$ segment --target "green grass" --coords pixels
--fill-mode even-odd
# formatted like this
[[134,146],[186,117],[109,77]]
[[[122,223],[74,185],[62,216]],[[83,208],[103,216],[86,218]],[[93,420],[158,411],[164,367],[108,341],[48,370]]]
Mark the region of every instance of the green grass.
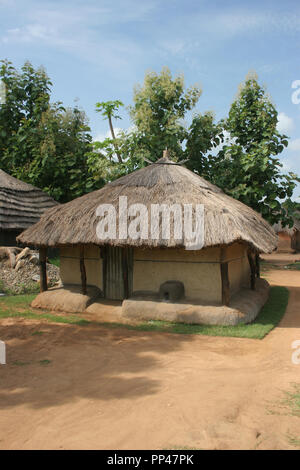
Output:
[[[90,323],[89,321],[79,317],[78,315],[57,315],[46,312],[38,313],[29,308],[32,301],[36,296],[32,294],[30,295],[25,295],[9,296],[0,298],[0,318],[18,318],[41,319],[45,320],[49,322],[83,325]],[[35,334],[41,334],[41,332],[35,332]]]
[[271,263],[268,261],[261,261],[261,271],[263,272],[267,272],[271,270],[300,270],[300,262],[298,261],[294,261],[296,262],[286,264],[278,263]]
[[18,287],[18,290],[17,290],[13,288],[6,288],[2,280],[0,280],[0,292],[4,293],[7,295],[11,296],[27,294],[31,294],[31,293],[36,295],[40,290],[40,286],[38,282],[34,282],[34,281],[29,284],[26,285],[21,283]]
[[293,384],[293,391],[289,392],[285,392],[285,399],[283,403],[286,406],[288,406],[292,415],[300,417],[300,384]]
[[45,360],[40,360],[39,363],[41,365],[49,365],[52,361],[48,359],[43,359]]
[[289,444],[295,447],[300,447],[300,437],[298,438],[290,434],[288,434],[287,437]]
[[28,365],[31,363],[28,361],[26,362],[17,360],[13,362],[13,365],[19,366],[23,366]]
[[300,270],[300,262],[297,261],[297,262],[292,263],[287,265],[286,268],[292,270]]
[[[237,337],[242,338],[262,339],[277,325],[283,316],[287,306],[289,293],[286,287],[276,286],[271,288],[269,299],[254,322],[250,324],[241,324],[233,326],[204,325],[176,323],[165,321],[148,321],[135,325],[116,323],[96,323],[108,328],[125,328],[130,330],[147,331],[154,331],[181,334],[198,334],[212,336]],[[77,315],[57,315],[45,312],[38,313],[29,308],[34,295],[22,295],[20,296],[12,296],[0,298],[0,318],[15,317],[21,317],[33,319],[42,319],[51,322],[84,325],[91,323],[90,321],[81,318]]]
[[60,258],[58,257],[53,257],[55,258],[50,258],[48,259],[49,263],[50,263],[58,267],[60,267]]

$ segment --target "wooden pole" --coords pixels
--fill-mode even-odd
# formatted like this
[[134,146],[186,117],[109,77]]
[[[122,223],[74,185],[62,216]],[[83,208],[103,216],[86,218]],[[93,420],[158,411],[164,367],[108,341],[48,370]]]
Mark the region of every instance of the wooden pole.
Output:
[[40,276],[40,292],[42,292],[47,291],[48,287],[47,282],[47,271],[46,267],[47,253],[47,248],[42,246],[39,250],[39,256]]
[[222,300],[222,305],[224,305],[228,306],[230,302],[230,283],[229,278],[228,263],[226,260],[226,249],[225,247],[221,247],[220,260],[220,270],[221,278]]
[[82,244],[80,247],[80,266],[81,278],[82,294],[85,295],[87,294],[86,275],[86,272],[84,260],[84,247]]
[[259,278],[260,278],[260,258],[259,253],[257,253],[255,258],[256,264],[256,277]]
[[123,272],[124,290],[124,297],[126,300],[129,296],[128,274],[128,248],[122,248],[122,254],[123,268]]
[[221,272],[222,292],[222,304],[228,306],[230,301],[230,287],[228,271],[228,262],[221,262],[220,267]]
[[254,256],[252,252],[252,251],[249,250],[248,253],[248,259],[250,267],[250,279],[251,289],[254,290],[255,290],[256,274],[256,264],[254,260]]

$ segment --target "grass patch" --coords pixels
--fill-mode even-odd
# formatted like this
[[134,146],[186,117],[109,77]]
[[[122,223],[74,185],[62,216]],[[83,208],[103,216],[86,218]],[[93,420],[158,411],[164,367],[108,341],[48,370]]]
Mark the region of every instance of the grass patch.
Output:
[[261,267],[261,271],[263,272],[267,272],[271,270],[300,270],[300,261],[296,261],[291,263],[286,264],[280,263],[272,263],[268,261],[261,261],[260,265]]
[[[147,331],[154,331],[181,334],[198,334],[212,336],[237,337],[243,338],[262,339],[279,323],[285,312],[288,303],[289,291],[284,287],[276,286],[271,288],[269,299],[253,323],[245,325],[241,324],[234,326],[202,325],[177,323],[165,321],[149,321],[134,325],[118,323],[96,323],[108,328],[125,328],[130,330]],[[22,295],[18,296],[10,296],[0,298],[0,318],[15,317],[34,319],[42,319],[50,322],[75,324],[83,326],[92,322],[71,314],[65,315],[52,314],[47,312],[38,313],[29,308],[34,295]]]
[[289,444],[295,447],[300,447],[300,437],[298,438],[290,434],[288,434],[287,437]]
[[[0,318],[18,318],[41,319],[45,320],[49,322],[62,323],[82,325],[82,326],[90,323],[90,321],[83,319],[76,315],[65,315],[53,314],[46,312],[38,313],[29,308],[32,301],[36,296],[32,294],[30,295],[22,295],[2,297],[0,299]],[[36,332],[32,334],[42,334],[42,332]]]
[[300,270],[300,262],[297,261],[297,262],[292,263],[285,266],[286,269],[295,270]]
[[14,289],[15,288],[9,288],[5,287],[3,281],[0,281],[0,291],[8,296],[15,296],[20,295],[35,294],[39,293],[40,289],[40,286],[38,282],[34,282],[34,281],[26,285],[22,283],[18,285],[18,287]]
[[49,258],[48,261],[49,263],[54,265],[58,267],[60,267],[60,258],[58,257],[52,257],[54,258]]
[[16,360],[16,361],[13,362],[13,365],[19,366],[23,366],[28,365],[31,363],[29,362],[25,362]]
[[293,390],[290,392],[285,392],[285,401],[284,399],[283,403],[285,406],[289,407],[290,410],[292,415],[300,417],[300,384],[293,384]]
[[22,307],[26,308],[30,306],[31,303],[36,296],[35,294],[23,294],[21,295],[13,295],[4,297],[0,297],[0,313],[2,308],[3,307]]
[[32,333],[32,337],[33,336],[43,335],[45,333],[42,331],[35,331]]
[[49,365],[52,361],[48,359],[43,359],[45,360],[41,360],[40,359],[39,364],[44,365]]

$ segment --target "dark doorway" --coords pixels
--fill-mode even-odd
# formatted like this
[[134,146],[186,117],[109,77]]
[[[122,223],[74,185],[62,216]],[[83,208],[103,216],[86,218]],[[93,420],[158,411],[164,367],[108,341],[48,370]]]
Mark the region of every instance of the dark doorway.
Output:
[[133,253],[133,248],[114,247],[108,246],[104,250],[103,277],[104,283],[104,294],[105,298],[113,300],[122,300],[127,298],[131,295],[132,291]]

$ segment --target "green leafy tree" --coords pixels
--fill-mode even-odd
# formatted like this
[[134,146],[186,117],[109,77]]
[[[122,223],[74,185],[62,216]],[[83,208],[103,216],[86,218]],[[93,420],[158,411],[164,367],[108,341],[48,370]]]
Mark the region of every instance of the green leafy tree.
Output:
[[5,103],[0,106],[0,167],[5,171],[48,192],[52,197],[61,202],[66,202],[102,185],[104,180],[95,179],[88,165],[87,154],[90,150],[91,142],[90,130],[84,112],[75,107],[71,109],[64,109],[61,103],[50,104],[50,88],[52,84],[44,69],[40,68],[35,70],[30,63],[26,62],[19,73],[13,66],[11,62],[4,60],[0,69],[0,77],[5,85],[6,97]]
[[184,122],[187,112],[193,110],[201,95],[201,89],[197,86],[193,86],[185,91],[184,79],[182,75],[173,78],[169,69],[165,66],[159,74],[152,72],[146,73],[143,86],[136,86],[134,90],[133,105],[129,108],[132,121],[136,129],[137,139],[140,153],[145,157],[152,161],[161,158],[164,148],[168,148],[173,157],[179,159],[183,157],[184,153],[184,147],[182,144],[187,140],[188,132]]
[[215,124],[213,112],[207,112],[202,115],[198,114],[195,115],[190,126],[189,125],[185,154],[187,159],[186,166],[191,170],[203,177],[211,181],[214,177],[214,158],[211,152],[224,141],[224,123],[221,121]]
[[[96,104],[96,111],[102,114],[104,119],[108,121],[111,134],[111,142],[115,150],[119,163],[122,163],[122,157],[119,148],[117,139],[114,130],[113,123],[112,119],[121,119],[118,113],[119,108],[125,105],[119,100],[114,100],[116,101],[98,102]],[[109,155],[111,158],[111,151],[109,151]],[[110,144],[106,140],[106,145]]]
[[33,154],[33,158],[22,168],[19,167],[16,173],[19,178],[28,181],[41,187],[57,200],[61,202],[66,202],[99,187],[99,185],[95,185],[89,171],[87,160],[87,154],[90,149],[91,141],[90,129],[87,124],[87,119],[84,112],[76,107],[64,109],[59,102],[50,106],[43,114],[36,130]]
[[143,85],[134,87],[133,105],[129,107],[130,116],[133,124],[129,131],[121,131],[116,137],[113,126],[113,119],[120,119],[119,110],[123,103],[118,100],[96,103],[96,109],[108,122],[112,137],[105,139],[101,142],[94,142],[94,152],[90,153],[89,162],[90,166],[94,171],[95,176],[101,174],[107,182],[147,164],[146,161],[154,161],[161,158],[164,149],[168,148],[174,160],[184,159],[187,154],[192,161],[188,163],[193,170],[201,172],[204,163],[203,156],[208,150],[219,143],[217,136],[223,129],[213,123],[213,115],[209,113],[194,115],[191,126],[187,127],[184,121],[189,111],[193,110],[201,94],[200,88],[196,86],[185,89],[183,76],[172,78],[170,70],[165,67],[159,75],[153,72],[146,73]]
[[3,60],[0,69],[0,78],[5,85],[6,97],[5,102],[0,107],[0,159],[2,169],[9,171],[14,167],[24,165],[30,159],[32,150],[31,143],[31,139],[43,113],[47,110],[50,100],[50,89],[51,83],[45,72],[42,68],[35,70],[29,62],[25,62],[19,73],[8,60]]
[[297,174],[291,172],[287,174],[282,173],[282,164],[278,156],[288,144],[288,137],[279,133],[276,127],[278,120],[276,108],[266,93],[264,88],[258,84],[256,77],[248,77],[240,88],[238,96],[231,106],[228,119],[224,122],[224,127],[230,134],[232,141],[231,145],[225,145],[215,158],[210,160],[210,170],[211,180],[229,194],[238,199],[262,214],[262,216],[272,224],[280,220],[287,224],[291,223],[291,219],[282,206],[280,199],[290,198],[298,180]]

